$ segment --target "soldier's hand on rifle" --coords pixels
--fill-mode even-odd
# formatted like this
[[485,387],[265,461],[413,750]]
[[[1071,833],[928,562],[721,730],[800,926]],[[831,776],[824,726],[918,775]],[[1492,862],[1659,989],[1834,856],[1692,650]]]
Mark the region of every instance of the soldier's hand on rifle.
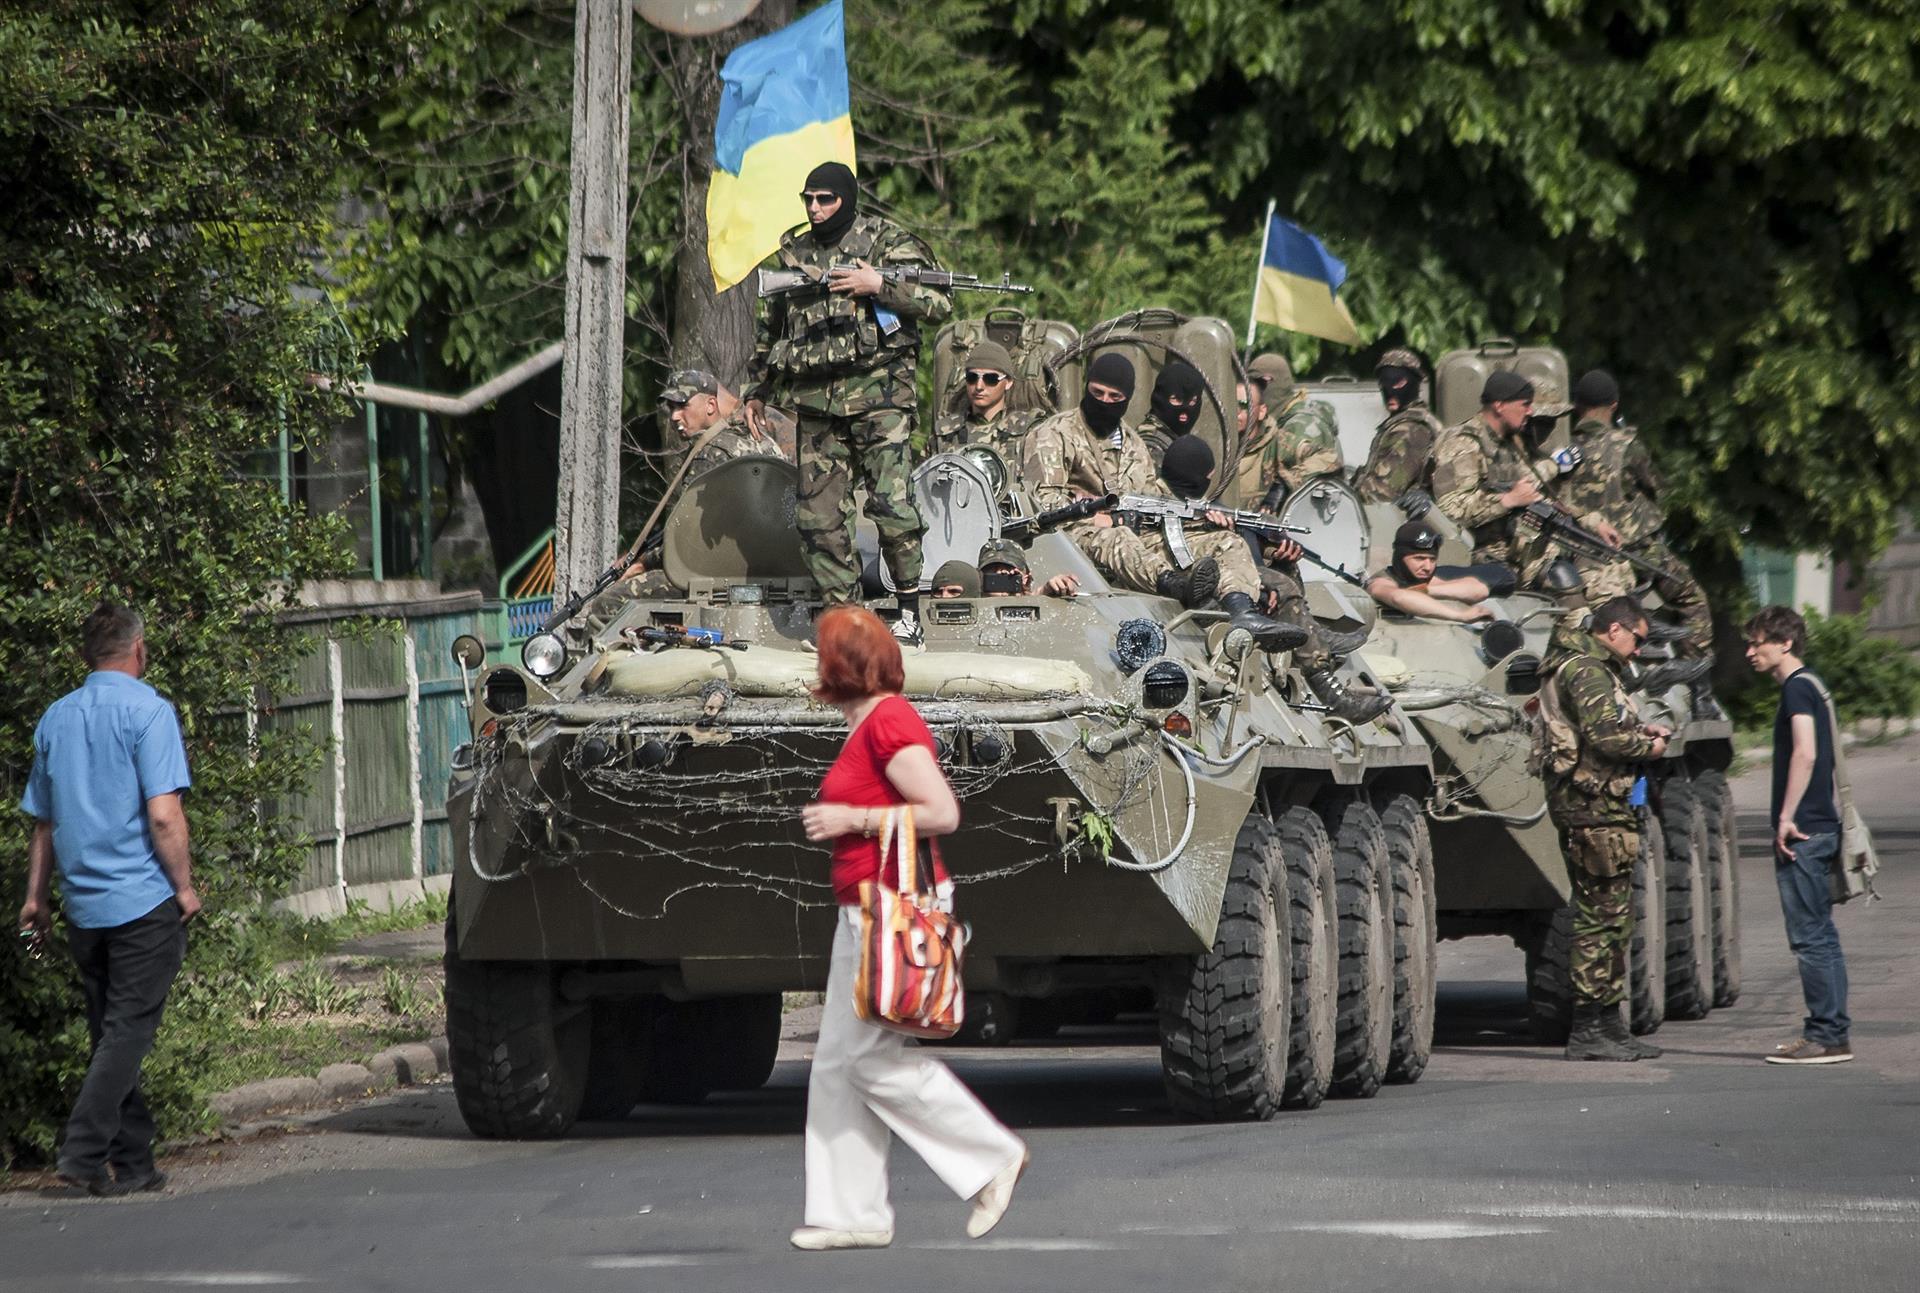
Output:
[[1616,528],[1608,522],[1602,520],[1595,523],[1593,527],[1595,533],[1610,547],[1619,548],[1622,543],[1621,536]]
[[1297,563],[1304,555],[1301,545],[1293,539],[1283,537],[1272,540],[1268,549],[1268,564],[1283,564]]
[[1651,755],[1656,759],[1664,757],[1668,744],[1668,739],[1664,736],[1657,736],[1654,738]]
[[765,403],[759,399],[748,399],[744,405],[745,415],[750,431],[760,435],[770,434],[766,424]]
[[864,260],[859,260],[857,269],[837,268],[830,273],[828,283],[830,292],[857,297],[868,297],[878,294],[884,285],[881,275]]
[[1568,446],[1553,454],[1551,459],[1558,469],[1559,474],[1564,475],[1572,472],[1584,462],[1584,455],[1578,446]]
[[1111,528],[1115,523],[1110,512],[1098,511],[1087,519],[1097,528]]
[[1235,528],[1233,518],[1225,512],[1211,509],[1204,513],[1205,520],[1210,524],[1219,528],[1231,530]]
[[1499,500],[1504,507],[1511,509],[1520,508],[1541,500],[1542,496],[1536,481],[1529,477],[1523,477],[1515,482],[1507,491],[1499,496]]

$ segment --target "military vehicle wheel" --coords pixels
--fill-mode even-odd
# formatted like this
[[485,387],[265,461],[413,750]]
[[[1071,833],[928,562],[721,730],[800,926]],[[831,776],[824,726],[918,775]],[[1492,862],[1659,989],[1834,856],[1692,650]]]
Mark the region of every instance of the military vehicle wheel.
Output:
[[639,1102],[647,1070],[647,1032],[652,1022],[645,998],[601,998],[589,1003],[590,1039],[585,1083],[579,1118],[587,1121],[610,1120],[624,1117]]
[[1569,902],[1553,911],[1535,913],[1524,942],[1529,1008],[1529,1027],[1534,1040],[1541,1045],[1563,1046],[1567,1040],[1571,1024],[1571,998],[1570,957],[1573,904]]
[[1660,822],[1666,843],[1667,883],[1667,1018],[1685,1020],[1705,1018],[1711,1007],[1714,988],[1712,956],[1712,860],[1705,806],[1692,779],[1677,770],[1661,778],[1658,786]]
[[1206,1121],[1266,1120],[1279,1111],[1286,1086],[1292,981],[1285,860],[1274,824],[1256,813],[1250,814],[1240,828],[1212,951],[1191,958],[1184,972],[1164,989],[1159,1008],[1163,1077],[1172,1108],[1181,1116]]
[[568,1004],[559,995],[555,967],[547,962],[477,961],[458,956],[451,915],[447,924],[445,966],[449,1056],[457,1105],[469,1129],[482,1138],[554,1139],[567,1133],[580,1114],[588,1068],[591,1018],[585,1004]]
[[1340,965],[1335,1061],[1331,1095],[1366,1099],[1376,1094],[1389,1066],[1392,1044],[1394,1005],[1394,922],[1392,888],[1385,832],[1378,812],[1362,798],[1333,799],[1323,811],[1333,843],[1333,862],[1338,896]]
[[715,1090],[757,1090],[771,1076],[777,1055],[781,1014],[781,995],[771,993],[678,1002],[661,997],[650,998],[650,1027],[645,1031],[647,1059],[639,1094],[640,1103],[697,1104]]
[[1277,824],[1287,874],[1291,952],[1291,1022],[1286,1083],[1282,1103],[1286,1109],[1314,1109],[1324,1101],[1331,1083],[1336,1046],[1339,957],[1337,897],[1330,840],[1321,819],[1309,808],[1294,807],[1281,814]]
[[1723,772],[1708,769],[1697,776],[1695,784],[1705,807],[1712,859],[1714,1007],[1722,1009],[1738,1002],[1742,985],[1741,952],[1738,907],[1738,834],[1731,791]]
[[1021,1040],[1043,1040],[1055,1036],[1070,1020],[1071,1006],[1063,995],[1040,998],[1026,998],[1020,1002],[1013,1035]]
[[922,1039],[921,1044],[987,1047],[1005,1047],[1017,1036],[1019,1017],[1019,1002],[1003,992],[970,991],[966,993],[962,1026],[950,1039]]
[[1431,840],[1424,812],[1416,799],[1404,794],[1392,797],[1381,812],[1393,890],[1394,946],[1394,998],[1392,1040],[1386,1082],[1415,1083],[1427,1067],[1432,1048],[1437,984],[1437,957],[1435,897]]
[[1666,946],[1665,901],[1666,856],[1663,835],[1657,819],[1647,813],[1642,820],[1641,849],[1634,866],[1632,896],[1633,933],[1629,953],[1628,978],[1628,1021],[1634,1034],[1654,1033],[1666,1018]]

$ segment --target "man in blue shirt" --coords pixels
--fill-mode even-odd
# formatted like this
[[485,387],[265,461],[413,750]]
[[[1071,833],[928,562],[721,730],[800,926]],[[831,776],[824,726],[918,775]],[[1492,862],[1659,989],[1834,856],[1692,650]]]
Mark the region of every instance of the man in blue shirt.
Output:
[[190,782],[180,730],[173,707],[140,679],[147,662],[142,619],[124,607],[102,602],[84,623],[82,653],[92,671],[82,687],[49,706],[35,732],[33,766],[20,807],[37,819],[30,845],[27,892],[20,927],[43,934],[51,922],[49,883],[57,865],[72,950],[82,977],[92,1049],[89,1066],[66,1128],[56,1167],[61,1179],[101,1196],[161,1188],[166,1179],[153,1162],[154,1124],[140,1089],[140,1068],[155,1038],[168,991],[181,966],[186,948],[185,926],[202,906],[191,881],[188,830],[180,799]]
[[1834,780],[1835,734],[1824,689],[1802,660],[1807,630],[1803,617],[1784,606],[1768,606],[1746,624],[1749,665],[1783,685],[1774,728],[1770,824],[1778,884],[1790,946],[1798,962],[1807,1012],[1801,1040],[1785,1043],[1764,1058],[1770,1063],[1804,1065],[1833,1064],[1851,1060],[1846,968],[1832,913],[1828,874],[1839,849],[1840,823]]

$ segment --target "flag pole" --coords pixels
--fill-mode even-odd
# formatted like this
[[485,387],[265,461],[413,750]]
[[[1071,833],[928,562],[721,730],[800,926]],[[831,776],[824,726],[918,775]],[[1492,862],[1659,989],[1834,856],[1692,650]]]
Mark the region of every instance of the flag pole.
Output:
[[1262,222],[1260,251],[1256,263],[1256,268],[1245,343],[1245,358],[1250,358],[1254,341],[1257,313],[1257,306],[1265,255],[1269,241],[1272,221],[1276,207],[1276,200],[1270,198],[1265,217]]

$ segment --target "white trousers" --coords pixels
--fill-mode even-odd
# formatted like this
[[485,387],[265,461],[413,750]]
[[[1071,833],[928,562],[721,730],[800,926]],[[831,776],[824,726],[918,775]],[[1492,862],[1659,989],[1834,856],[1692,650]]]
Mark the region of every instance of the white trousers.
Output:
[[823,1014],[809,1082],[806,1128],[806,1225],[842,1230],[889,1231],[893,1228],[887,1166],[891,1135],[897,1133],[960,1198],[970,1198],[1024,1153],[1024,1144],[986,1110],[945,1065],[904,1036],[858,1019],[852,996],[858,967],[858,908],[842,906],[835,928]]

